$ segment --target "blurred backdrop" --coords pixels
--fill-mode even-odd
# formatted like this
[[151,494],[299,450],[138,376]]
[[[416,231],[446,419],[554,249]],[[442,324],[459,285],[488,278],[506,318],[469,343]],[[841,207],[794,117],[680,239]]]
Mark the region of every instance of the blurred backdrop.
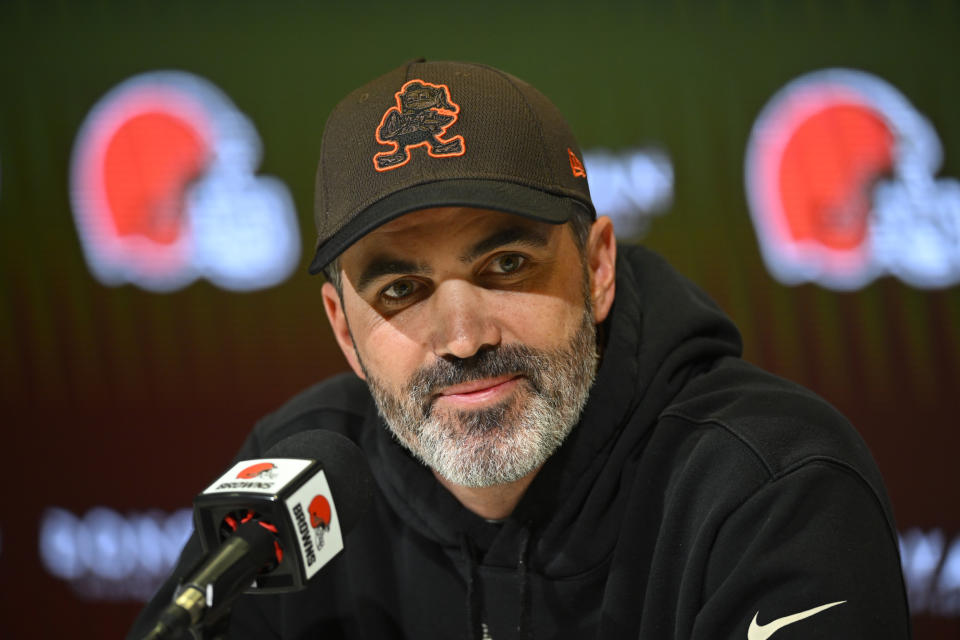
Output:
[[868,443],[886,479],[898,524],[917,638],[960,638],[960,288],[960,84],[957,73],[960,6],[951,1],[663,2],[411,3],[371,0],[346,3],[7,1],[0,3],[0,389],[6,463],[0,531],[0,637],[120,638],[185,540],[193,496],[224,469],[255,420],[319,378],[347,369],[322,314],[318,280],[305,275],[313,243],[313,180],[323,123],[335,102],[358,85],[416,57],[481,61],[503,69],[539,87],[566,114],[585,151],[585,166],[599,208],[612,216],[621,239],[653,247],[711,294],[742,328],[747,360],[813,388],[848,415]]

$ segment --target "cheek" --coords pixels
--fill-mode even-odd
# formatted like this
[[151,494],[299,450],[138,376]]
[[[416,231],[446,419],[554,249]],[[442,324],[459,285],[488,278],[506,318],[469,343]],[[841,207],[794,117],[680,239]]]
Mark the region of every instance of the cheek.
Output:
[[518,336],[527,336],[526,342],[532,346],[551,347],[564,342],[581,326],[585,309],[585,276],[579,258],[573,247],[566,252],[560,252],[551,269],[528,290],[513,293],[505,292],[503,303],[507,311],[501,315]]
[[377,316],[377,320],[359,326],[354,329],[354,340],[360,358],[367,373],[394,390],[400,389],[423,363],[424,357],[424,350],[419,344],[390,323]]
[[577,296],[576,300],[556,295],[525,293],[507,294],[489,306],[496,309],[503,332],[504,342],[519,342],[535,348],[553,348],[565,342],[579,326],[583,313],[583,305],[582,296]]

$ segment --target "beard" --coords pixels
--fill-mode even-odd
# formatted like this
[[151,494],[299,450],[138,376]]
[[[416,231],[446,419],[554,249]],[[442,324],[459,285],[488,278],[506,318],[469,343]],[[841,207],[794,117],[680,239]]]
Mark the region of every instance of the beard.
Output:
[[[595,378],[598,361],[596,331],[588,298],[580,324],[565,344],[555,349],[537,349],[521,344],[505,345],[483,349],[469,358],[440,358],[435,363],[418,369],[399,393],[392,392],[364,367],[370,389],[380,414],[398,441],[418,459],[451,483],[469,487],[484,487],[516,481],[540,467],[558,448],[579,420]],[[438,409],[433,402],[436,393],[448,386],[511,374],[521,376],[511,396],[496,405],[470,410]]]

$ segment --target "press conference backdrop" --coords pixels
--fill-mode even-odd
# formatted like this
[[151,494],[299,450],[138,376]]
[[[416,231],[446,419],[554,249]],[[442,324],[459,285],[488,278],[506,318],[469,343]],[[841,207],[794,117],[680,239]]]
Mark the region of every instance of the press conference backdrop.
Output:
[[0,636],[119,638],[170,565],[189,529],[191,497],[224,469],[254,421],[312,382],[347,368],[325,323],[317,280],[307,276],[314,172],[323,122],[336,101],[352,88],[414,57],[474,60],[502,68],[540,87],[567,115],[585,150],[584,165],[600,211],[612,215],[621,238],[657,249],[711,294],[742,328],[746,359],[814,389],[842,410],[861,431],[886,479],[900,531],[903,560],[918,638],[956,638],[960,633],[960,295],[960,86],[956,69],[960,8],[954,2],[802,2],[464,4],[367,1],[351,3],[27,2],[0,3],[0,394],[4,414],[3,505],[0,521]]

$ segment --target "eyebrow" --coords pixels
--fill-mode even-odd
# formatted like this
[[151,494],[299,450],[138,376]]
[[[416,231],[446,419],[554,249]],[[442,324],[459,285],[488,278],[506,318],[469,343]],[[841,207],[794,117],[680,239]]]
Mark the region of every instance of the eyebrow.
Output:
[[467,252],[459,257],[460,261],[464,263],[472,262],[487,252],[509,244],[517,244],[537,248],[542,248],[548,246],[549,242],[548,234],[539,227],[516,226],[499,230],[481,240],[469,248]]
[[[516,244],[538,248],[546,247],[549,243],[548,234],[538,228],[523,226],[516,226],[498,230],[474,244],[457,259],[463,263],[469,263],[490,251],[509,244]],[[412,261],[383,256],[373,258],[363,269],[356,284],[356,291],[361,294],[375,281],[384,276],[403,274],[422,275],[433,275],[433,269],[426,265]]]

